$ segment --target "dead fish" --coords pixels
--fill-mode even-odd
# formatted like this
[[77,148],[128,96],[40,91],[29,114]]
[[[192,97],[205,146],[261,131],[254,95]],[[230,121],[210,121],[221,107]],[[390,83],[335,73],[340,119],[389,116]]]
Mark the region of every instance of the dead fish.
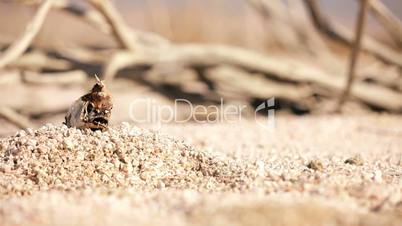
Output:
[[68,127],[73,127],[81,129],[90,129],[94,131],[99,130],[103,131],[107,130],[109,122],[111,116],[111,112],[113,107],[112,98],[109,92],[106,88],[104,83],[95,75],[97,82],[90,91],[90,92],[84,95],[74,102],[72,106],[69,109],[65,118],[64,124]]

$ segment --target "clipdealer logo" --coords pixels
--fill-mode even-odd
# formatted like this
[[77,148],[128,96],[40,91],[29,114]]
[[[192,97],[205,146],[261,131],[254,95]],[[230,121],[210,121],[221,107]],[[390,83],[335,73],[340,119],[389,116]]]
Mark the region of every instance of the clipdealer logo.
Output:
[[[144,123],[151,124],[159,128],[164,124],[171,123],[183,123],[190,122],[203,124],[208,123],[215,123],[219,122],[230,123],[238,123],[242,121],[245,111],[249,111],[250,106],[244,105],[225,104],[222,98],[219,105],[196,105],[186,99],[176,99],[173,104],[160,104],[155,99],[147,98],[142,98],[131,102],[129,108],[129,115],[131,120],[136,123]],[[263,102],[257,106],[254,112],[255,120],[259,126],[270,131],[275,130],[275,98],[273,97]],[[267,118],[261,120],[262,113],[267,114]],[[184,111],[187,115],[182,115]]]
[[[275,98],[273,97],[265,101],[255,108],[255,120],[260,126],[269,131],[273,132],[275,128]],[[262,120],[257,120],[257,115],[261,113],[265,113],[266,115],[266,120],[260,121]]]

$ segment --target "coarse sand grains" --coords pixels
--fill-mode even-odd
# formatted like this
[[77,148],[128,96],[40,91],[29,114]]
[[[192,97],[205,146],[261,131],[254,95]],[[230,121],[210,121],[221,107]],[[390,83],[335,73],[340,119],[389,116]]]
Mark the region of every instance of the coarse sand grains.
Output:
[[402,142],[399,124],[402,118],[383,116],[361,117],[314,117],[277,119],[277,127],[274,136],[269,136],[254,122],[242,122],[235,126],[228,124],[204,125],[167,125],[158,132],[144,129],[125,123],[114,126],[106,132],[74,129],[61,125],[48,124],[36,130],[28,129],[19,131],[16,135],[0,139],[0,225],[130,225],[134,222],[138,225],[345,225],[402,225]]
[[61,126],[47,125],[35,131],[31,130],[17,132],[15,136],[1,140],[0,169],[2,176],[0,183],[0,190],[2,195],[13,194],[28,194],[40,190],[73,190],[98,187],[107,189],[120,188],[131,188],[141,190],[149,190],[165,188],[177,188],[194,189],[202,191],[214,191],[227,190],[236,188],[241,189],[242,185],[253,177],[246,175],[244,169],[235,162],[209,152],[197,150],[190,145],[159,133],[137,128],[124,123],[121,127],[111,128],[106,132],[83,130]]

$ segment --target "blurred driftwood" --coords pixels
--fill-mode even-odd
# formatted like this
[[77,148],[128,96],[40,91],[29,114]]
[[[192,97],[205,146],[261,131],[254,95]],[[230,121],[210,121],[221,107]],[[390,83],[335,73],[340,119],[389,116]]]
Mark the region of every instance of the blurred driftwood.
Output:
[[[94,9],[87,8],[81,7],[71,3],[70,1],[65,1],[57,5],[58,8],[65,11],[67,13],[74,16],[83,21],[88,23],[102,32],[109,35],[113,35],[113,30],[111,26],[108,22],[105,17],[106,14],[101,14],[98,10]],[[143,46],[154,47],[158,47],[165,46],[170,43],[168,40],[158,35],[149,32],[132,30],[127,27],[127,25],[123,24],[117,20],[118,27],[123,27],[124,32],[130,34],[124,39],[128,42],[135,42],[134,44],[129,44],[134,46],[135,43],[138,48],[143,48]],[[114,35],[115,38],[119,36]],[[120,38],[116,39],[119,40]]]
[[16,126],[22,129],[23,128],[32,128],[33,126],[33,124],[31,124],[28,118],[18,113],[14,110],[10,108],[6,107],[0,107],[0,117],[6,120]]
[[283,3],[283,2],[276,0],[247,0],[250,4],[262,17],[266,22],[270,30],[276,30],[269,35],[275,36],[275,40],[284,48],[290,48],[294,51],[296,49],[300,49],[300,37],[296,30],[290,25],[287,15],[287,9]]
[[271,36],[273,34],[278,36],[279,41],[284,48],[290,48],[289,51],[296,53],[298,52],[306,54],[306,52],[314,57],[316,61],[333,71],[339,71],[343,64],[340,61],[332,52],[328,44],[319,33],[317,33],[313,24],[304,9],[302,0],[297,0],[289,1],[286,3],[280,0],[247,0],[265,20],[266,22],[271,21],[275,21],[267,24],[267,35]]
[[92,50],[88,48],[82,46],[72,45],[63,44],[59,44],[58,46],[57,44],[57,53],[62,57],[66,59],[84,64],[93,65],[102,64],[109,59],[110,55],[112,54],[114,50]]
[[264,99],[268,97],[275,97],[285,99],[295,103],[300,103],[305,101],[305,100],[313,95],[312,91],[309,87],[301,85],[296,85],[284,83],[279,83],[275,81],[267,79],[263,74],[255,74],[251,76],[245,71],[240,69],[227,66],[222,66],[209,70],[207,77],[218,86],[218,90],[222,90],[224,97],[225,92],[235,92],[242,89],[242,95],[246,96],[249,100],[253,98],[257,98]]
[[102,14],[95,10],[88,9],[77,5],[68,0],[64,0],[55,5],[56,8],[63,10],[68,13],[77,17],[90,24],[98,29],[102,32],[107,34],[111,34],[112,30],[110,26]]
[[352,50],[351,52],[350,63],[348,70],[348,76],[346,86],[339,99],[338,105],[336,111],[340,111],[350,94],[352,87],[354,81],[356,76],[356,65],[358,62],[361,46],[362,39],[364,34],[364,30],[366,22],[368,8],[370,3],[370,0],[361,0],[360,3],[360,7],[358,19],[356,27],[355,38]]
[[[318,0],[305,0],[306,6],[309,11],[312,20],[317,29],[328,37],[345,45],[349,46],[353,46],[353,42],[352,33],[343,27],[328,19],[322,11]],[[363,50],[377,57],[387,63],[393,64],[402,67],[402,55],[368,36],[363,40],[362,49]]]
[[[250,72],[259,72],[275,79],[292,83],[309,83],[334,91],[338,94],[343,90],[342,78],[338,76],[328,74],[309,65],[288,59],[277,59],[243,49],[234,47],[211,45],[189,44],[177,45],[156,55],[149,54],[141,55],[129,52],[119,52],[109,61],[105,69],[105,75],[107,79],[112,79],[118,71],[126,67],[145,66],[154,66],[160,64],[169,64],[180,65],[188,67],[214,67],[220,65],[230,65],[244,70]],[[378,85],[372,84],[356,83],[351,94],[351,96],[369,105],[383,109],[400,112],[402,109],[402,96],[401,94]]]
[[35,51],[33,52],[27,53],[19,57],[10,63],[9,66],[11,68],[17,68],[23,70],[31,70],[36,71],[45,69],[50,70],[67,70],[72,67],[72,64],[68,61],[60,59],[58,59],[49,56],[45,53],[41,51]]
[[134,35],[117,10],[111,2],[107,0],[88,0],[90,4],[92,4],[104,17],[110,26],[113,34],[118,41],[121,46],[132,51],[136,50],[136,44]]
[[8,64],[15,60],[24,53],[31,43],[34,38],[37,34],[42,26],[47,15],[52,5],[53,0],[44,0],[39,7],[37,12],[33,19],[27,26],[23,35],[13,42],[9,48],[0,56],[0,69],[4,67]]
[[31,71],[24,72],[23,80],[25,83],[41,85],[57,84],[58,85],[68,85],[81,84],[87,80],[87,76],[86,73],[80,70],[76,70],[72,71],[63,72],[51,73],[43,73],[29,72]]
[[370,1],[370,9],[373,13],[374,16],[378,18],[378,20],[388,32],[394,40],[399,46],[402,46],[402,24],[400,20],[379,0],[374,0]]
[[380,62],[377,62],[365,67],[360,69],[360,72],[358,78],[359,79],[363,81],[379,84],[385,87],[402,92],[402,76],[400,76],[400,72],[399,68],[395,66],[391,67],[391,66],[384,65]]
[[[49,9],[43,10],[47,1],[43,2],[34,19],[35,33],[28,29],[23,42],[15,42],[5,53],[12,50],[18,43],[18,51],[7,57],[7,65],[13,70],[18,70],[11,79],[4,79],[5,83],[12,81],[21,81],[32,84],[56,84],[61,85],[82,83],[88,73],[93,73],[93,67],[97,71],[102,67],[104,79],[113,80],[120,71],[125,70],[130,77],[143,76],[143,80],[154,87],[167,85],[191,92],[195,89],[209,101],[222,97],[251,102],[252,100],[269,98],[273,96],[294,103],[301,103],[314,112],[319,106],[316,99],[335,101],[345,89],[343,78],[344,72],[342,59],[337,54],[332,52],[326,36],[351,48],[354,43],[352,33],[327,19],[320,9],[317,0],[305,0],[308,11],[300,12],[302,1],[292,1],[287,5],[278,0],[249,0],[256,10],[262,16],[278,42],[288,55],[278,56],[263,54],[241,48],[222,45],[192,44],[176,44],[154,33],[139,31],[130,28],[111,2],[106,0],[88,0],[90,7],[76,6],[73,1],[56,1],[52,7],[57,8],[93,26],[102,32],[114,38],[119,46],[105,49],[68,44],[63,43],[46,50],[37,48],[24,54],[41,25]],[[384,62],[372,58],[375,62],[361,68],[355,76],[350,69],[349,77],[355,82],[348,82],[348,100],[378,109],[382,109],[392,112],[402,112],[402,88],[400,70],[402,63],[402,55],[395,50],[370,38],[364,38],[362,46],[362,50],[375,56]],[[400,23],[381,3],[376,2],[370,7],[396,41],[400,33]],[[189,78],[184,79],[176,73],[185,73]],[[355,70],[356,60],[350,63],[350,68]],[[161,79],[160,75],[171,77]]]
[[6,70],[0,70],[0,85],[4,85],[13,84],[21,82],[21,71],[17,69],[10,69]]

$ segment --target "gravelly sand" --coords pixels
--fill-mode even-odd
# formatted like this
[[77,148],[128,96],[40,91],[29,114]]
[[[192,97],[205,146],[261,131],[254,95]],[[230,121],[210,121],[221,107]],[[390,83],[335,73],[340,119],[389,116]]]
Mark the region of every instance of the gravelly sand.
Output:
[[47,125],[37,130],[21,131],[14,136],[0,140],[0,221],[8,225],[112,225],[119,224],[156,225],[247,225],[259,223],[263,225],[270,223],[286,225],[397,225],[402,223],[402,117],[372,114],[371,116],[314,116],[302,118],[277,118],[275,133],[270,133],[254,122],[246,121],[235,124],[202,125],[198,124],[167,125],[157,132],[137,128],[126,123],[116,126],[104,133],[69,129],[63,126]]

